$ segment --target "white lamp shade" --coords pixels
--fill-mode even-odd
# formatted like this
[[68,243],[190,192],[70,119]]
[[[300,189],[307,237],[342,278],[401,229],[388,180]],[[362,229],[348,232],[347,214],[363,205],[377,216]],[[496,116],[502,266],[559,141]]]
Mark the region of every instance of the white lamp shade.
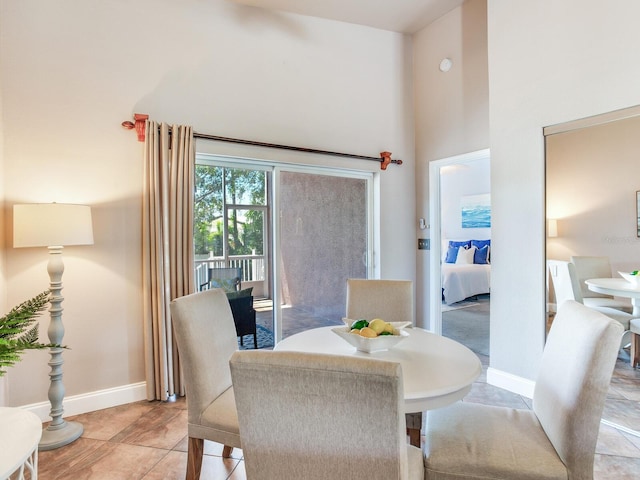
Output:
[[47,204],[18,204],[13,207],[13,247],[38,247],[84,245],[93,244],[93,236],[91,211],[90,206],[70,204],[51,203]]

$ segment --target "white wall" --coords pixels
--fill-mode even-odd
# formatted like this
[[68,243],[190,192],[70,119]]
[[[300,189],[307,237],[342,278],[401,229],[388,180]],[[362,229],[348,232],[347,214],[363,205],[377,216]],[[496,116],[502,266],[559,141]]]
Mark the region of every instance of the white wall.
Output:
[[492,246],[501,254],[492,261],[491,366],[492,370],[531,379],[535,377],[544,342],[545,281],[544,276],[544,152],[543,127],[634,105],[640,104],[640,63],[636,61],[640,35],[637,24],[640,13],[640,2],[633,0],[618,0],[610,2],[575,0],[514,2],[510,0],[489,0],[488,7],[492,180]]
[[[142,144],[119,125],[135,112],[148,113],[155,120],[192,124],[197,132],[374,156],[386,149],[405,162],[402,166],[391,165],[378,179],[380,191],[377,262],[382,277],[415,279],[415,199],[410,42],[403,35],[341,23],[239,6],[223,0],[155,0],[94,2],[28,0],[0,3],[0,73],[4,143],[4,196],[8,210],[16,202],[83,202],[93,206],[95,246],[65,248],[64,302],[65,342],[72,349],[65,353],[64,377],[67,398],[144,381],[141,281],[141,226]],[[10,249],[11,227],[5,226],[7,264],[3,268],[10,304],[19,302],[47,288],[46,249]],[[9,374],[9,403],[14,406],[46,401],[48,381],[47,355],[31,351]],[[300,155],[300,161],[380,171],[376,162]],[[221,144],[207,147],[218,153],[233,151],[236,155],[286,157],[285,153],[263,152]]]
[[[486,0],[467,0],[462,6],[455,9],[413,36],[414,68],[416,170],[416,234],[418,238],[430,238],[429,230],[418,230],[418,218],[426,218],[429,224],[429,162],[470,152],[482,150],[489,147],[489,102],[487,50]],[[419,250],[416,257],[417,269],[417,294],[416,299],[418,324],[425,320],[429,311],[429,250]],[[454,62],[449,72],[441,72],[438,67],[443,58],[449,58]]]
[[[442,168],[440,177],[441,229],[443,240],[466,240],[475,239],[479,240],[491,238],[491,228],[462,228],[461,201],[464,196],[490,193],[490,159],[486,158],[469,163]],[[446,244],[443,244],[443,252],[446,252]]]

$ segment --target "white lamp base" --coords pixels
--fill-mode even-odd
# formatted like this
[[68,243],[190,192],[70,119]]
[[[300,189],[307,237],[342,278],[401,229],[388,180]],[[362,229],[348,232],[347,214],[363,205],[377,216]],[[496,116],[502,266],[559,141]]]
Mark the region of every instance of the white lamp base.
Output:
[[46,451],[55,449],[71,443],[81,436],[83,432],[83,424],[76,422],[71,422],[63,421],[63,423],[55,427],[50,426],[43,430],[41,439],[38,446],[38,451]]

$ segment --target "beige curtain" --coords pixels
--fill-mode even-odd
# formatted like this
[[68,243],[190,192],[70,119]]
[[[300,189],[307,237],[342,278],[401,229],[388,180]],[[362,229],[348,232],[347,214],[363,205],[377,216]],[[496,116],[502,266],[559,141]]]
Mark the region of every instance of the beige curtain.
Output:
[[192,127],[161,124],[147,120],[146,129],[143,213],[143,265],[145,366],[148,399],[167,400],[176,395],[184,395],[184,384],[180,371],[179,357],[174,339],[169,304],[172,299],[194,292],[193,211],[195,152]]

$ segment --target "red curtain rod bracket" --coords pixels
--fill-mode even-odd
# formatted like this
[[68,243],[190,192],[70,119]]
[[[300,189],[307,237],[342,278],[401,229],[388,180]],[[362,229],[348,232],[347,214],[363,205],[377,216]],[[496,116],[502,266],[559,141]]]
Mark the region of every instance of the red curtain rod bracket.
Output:
[[146,114],[134,114],[135,123],[130,121],[125,121],[121,124],[124,128],[129,129],[135,129],[137,134],[138,142],[145,142],[145,129],[146,121],[150,116]]

